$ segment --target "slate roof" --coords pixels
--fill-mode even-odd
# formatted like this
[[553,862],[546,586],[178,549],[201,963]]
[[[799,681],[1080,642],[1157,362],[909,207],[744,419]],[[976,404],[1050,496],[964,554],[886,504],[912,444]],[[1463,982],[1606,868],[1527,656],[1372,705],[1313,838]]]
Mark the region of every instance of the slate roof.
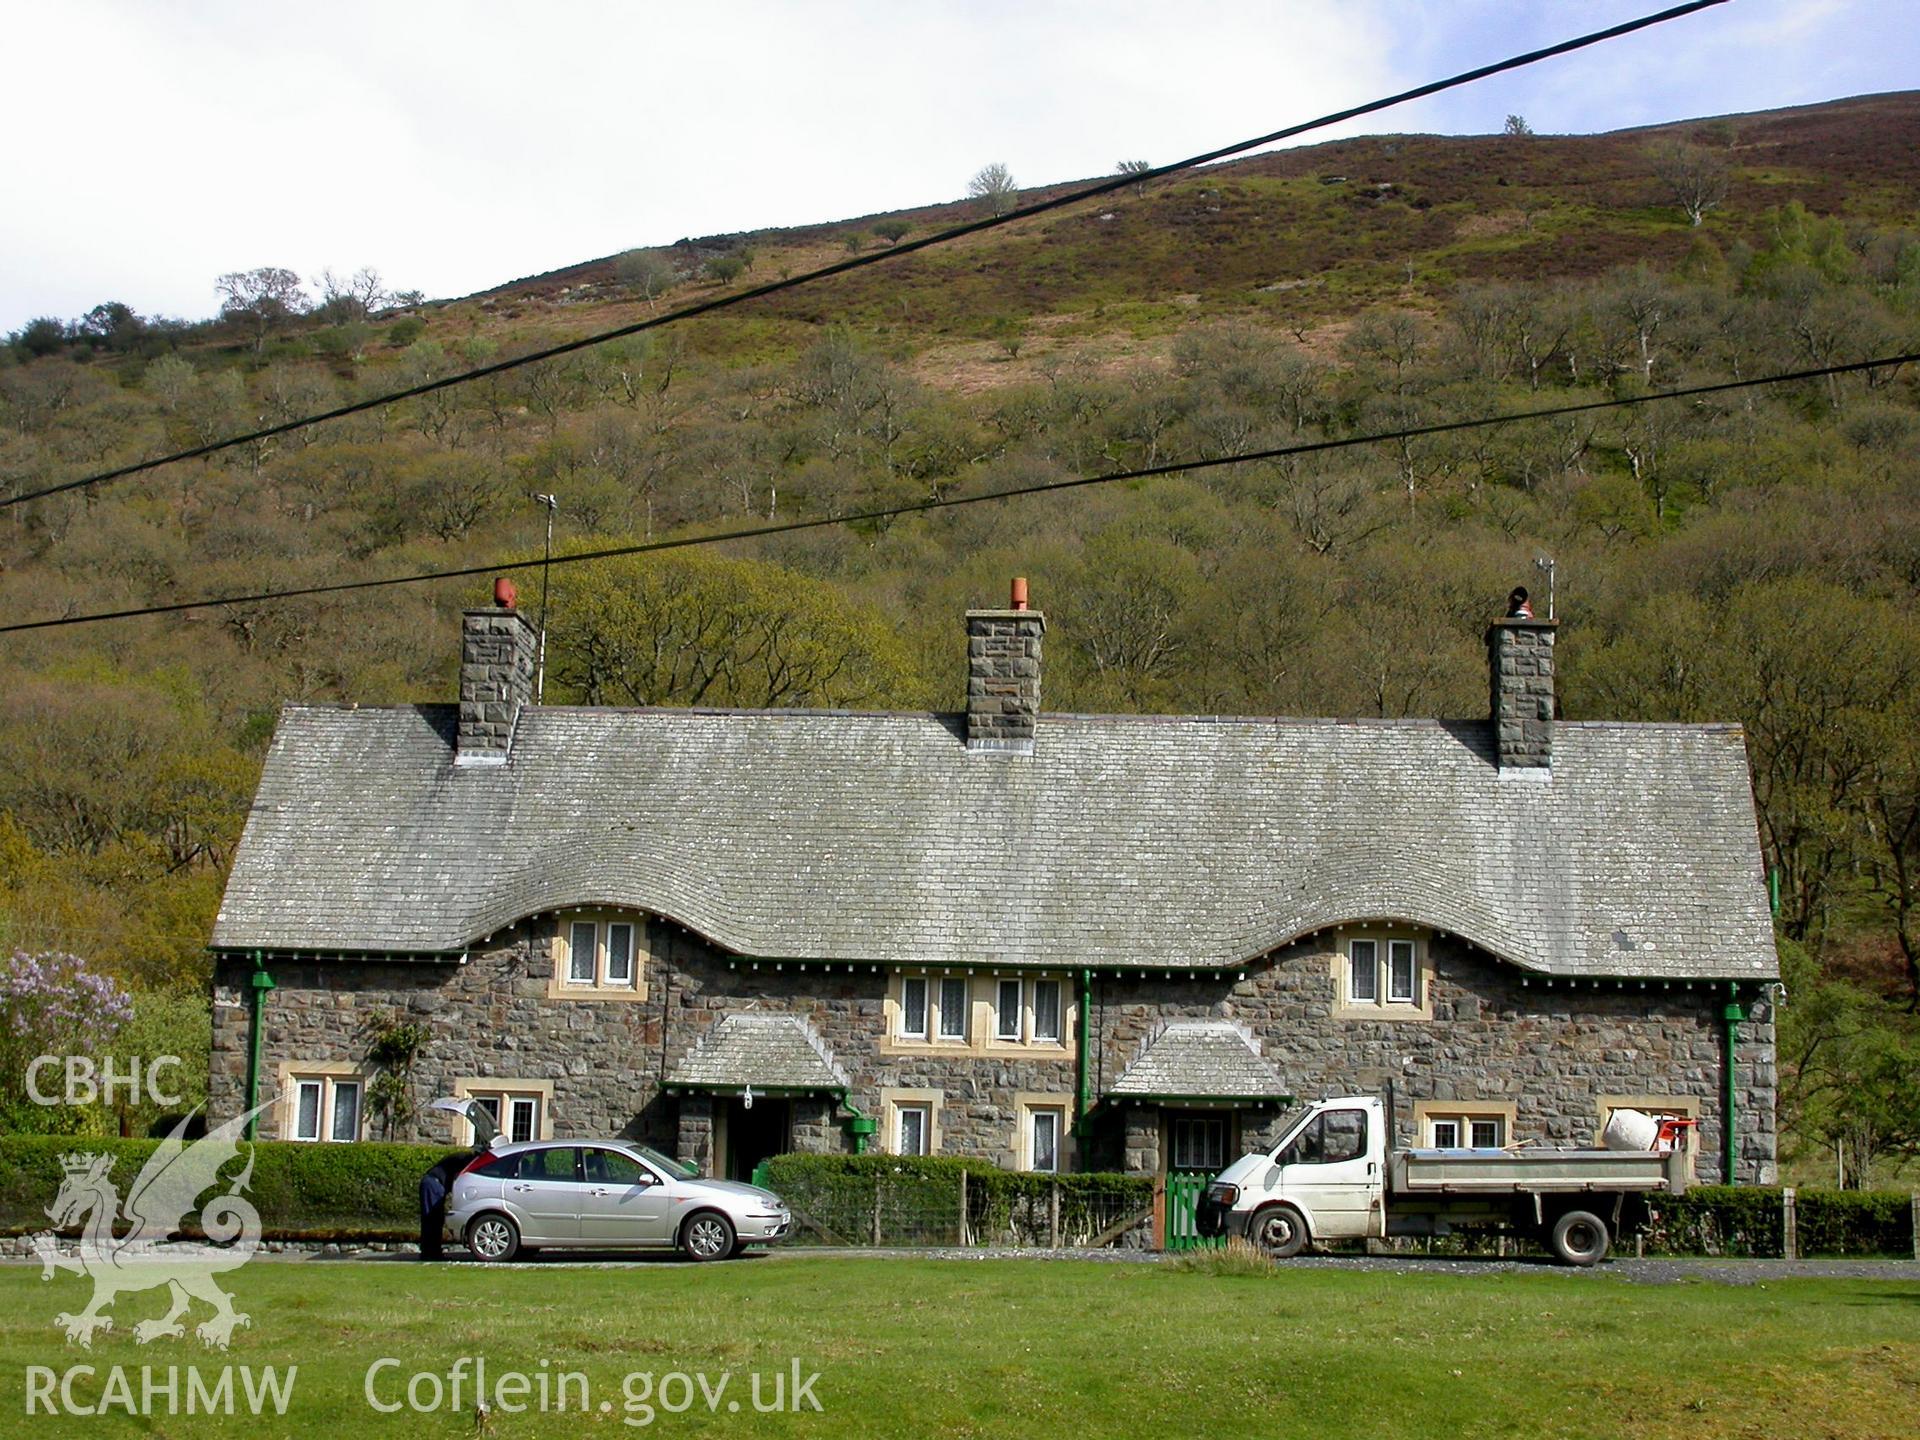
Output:
[[666,1086],[734,1090],[750,1085],[772,1089],[846,1089],[851,1082],[834,1061],[823,1043],[800,1017],[789,1015],[736,1012],[716,1022],[667,1078]]
[[1178,1020],[1168,1022],[1106,1093],[1111,1096],[1256,1100],[1280,1098],[1289,1092],[1280,1075],[1260,1054],[1257,1045],[1245,1031],[1229,1021]]
[[1526,969],[1562,976],[1763,979],[1778,974],[1742,736],[1736,726],[1560,723],[1551,774],[1497,769],[1486,722],[1042,716],[1032,757],[969,753],[956,716],[541,707],[524,711],[507,766],[453,765],[453,707],[358,708],[295,706],[284,709],[214,931],[214,947],[333,953],[456,953],[525,917],[572,905],[621,905],[657,913],[740,955],[819,960],[1022,966],[1232,967],[1328,925],[1363,919],[1403,920],[1454,933]]

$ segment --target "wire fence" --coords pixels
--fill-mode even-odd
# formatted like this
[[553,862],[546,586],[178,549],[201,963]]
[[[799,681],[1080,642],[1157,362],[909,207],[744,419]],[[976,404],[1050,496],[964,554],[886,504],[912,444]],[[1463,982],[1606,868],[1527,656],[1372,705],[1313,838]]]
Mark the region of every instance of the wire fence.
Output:
[[991,1174],[957,1168],[931,1173],[833,1172],[811,1169],[770,1179],[797,1217],[791,1244],[921,1248],[938,1247],[1083,1248],[1122,1245],[1131,1248],[1150,1243],[1153,1192],[1152,1181],[1127,1177]]

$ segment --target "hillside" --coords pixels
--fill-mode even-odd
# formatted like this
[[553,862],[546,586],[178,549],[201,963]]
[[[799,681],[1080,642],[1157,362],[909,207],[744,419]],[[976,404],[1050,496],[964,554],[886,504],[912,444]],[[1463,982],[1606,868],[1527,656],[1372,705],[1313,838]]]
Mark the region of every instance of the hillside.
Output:
[[[544,514],[533,493],[557,494],[561,551],[854,511],[1920,349],[1920,92],[1590,137],[1376,137],[1277,153],[1162,182],[663,331],[102,488],[8,508],[0,525],[0,604],[21,619],[537,555]],[[958,614],[1024,573],[1048,618],[1050,709],[1473,716],[1486,704],[1480,628],[1510,587],[1555,560],[1569,716],[1743,721],[1794,981],[1848,1040],[1809,1051],[1861,1068],[1920,1051],[1902,1009],[1920,990],[1920,402],[1914,368],[1387,444],[556,572],[549,699],[592,702],[951,707],[959,701]],[[385,702],[450,696],[458,609],[488,592],[470,582],[197,609],[169,617],[9,636],[0,676],[0,928],[14,945],[77,949],[148,986],[199,990],[206,932],[277,708],[287,700]],[[199,327],[57,327],[0,350],[0,490],[20,492],[667,311],[680,302],[880,245],[889,220],[922,235],[972,212],[955,205],[662,246],[642,263],[608,256],[435,305],[293,317],[266,310]],[[1864,1131],[1831,1100],[1869,1081],[1795,1074],[1784,1102],[1807,1143],[1860,1145],[1865,1166],[1920,1118],[1878,1115]],[[1660,174],[1674,145],[1723,192],[1693,225]]]

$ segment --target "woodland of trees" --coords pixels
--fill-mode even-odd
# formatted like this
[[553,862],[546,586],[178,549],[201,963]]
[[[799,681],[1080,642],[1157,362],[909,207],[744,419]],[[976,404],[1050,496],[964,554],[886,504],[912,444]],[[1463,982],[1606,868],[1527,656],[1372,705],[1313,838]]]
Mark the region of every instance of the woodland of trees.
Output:
[[[962,691],[960,612],[1025,574],[1050,621],[1046,706],[1066,710],[1475,716],[1485,713],[1483,627],[1515,582],[1542,590],[1536,560],[1554,561],[1566,715],[1633,720],[1739,720],[1746,728],[1789,985],[1781,1032],[1784,1123],[1808,1173],[1862,1183],[1920,1149],[1920,394],[1912,366],[1240,465],[555,571],[548,699],[592,703],[957,708]],[[1783,208],[1744,240],[1698,236],[1677,268],[1624,268],[1585,282],[1485,282],[1298,332],[1226,317],[1179,327],[1159,355],[1125,366],[1031,344],[998,385],[961,394],[924,376],[910,335],[817,326],[798,344],[715,345],[710,326],[610,344],[149,475],[0,511],[0,593],[16,619],[537,555],[545,492],[559,496],[559,550],[854,513],[903,503],[1912,351],[1920,337],[1920,237]],[[210,920],[281,702],[450,700],[459,609],[487,593],[474,582],[206,608],[174,616],[11,636],[0,663],[0,944],[78,951],[146,993],[200,994]],[[263,331],[236,313],[199,344],[14,343],[0,368],[0,496],[286,418],[531,347],[532,338],[412,311],[376,324],[362,311]],[[691,278],[633,259],[624,279],[646,303]]]

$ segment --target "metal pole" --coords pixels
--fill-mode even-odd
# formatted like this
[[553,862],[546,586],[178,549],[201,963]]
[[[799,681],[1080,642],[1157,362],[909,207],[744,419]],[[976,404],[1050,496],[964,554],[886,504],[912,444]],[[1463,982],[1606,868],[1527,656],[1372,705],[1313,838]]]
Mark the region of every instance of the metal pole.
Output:
[[542,570],[542,585],[539,620],[535,704],[543,704],[544,690],[544,672],[547,636],[549,581],[554,520],[557,509],[557,496],[552,494],[536,494],[534,498],[547,509],[545,547]]

